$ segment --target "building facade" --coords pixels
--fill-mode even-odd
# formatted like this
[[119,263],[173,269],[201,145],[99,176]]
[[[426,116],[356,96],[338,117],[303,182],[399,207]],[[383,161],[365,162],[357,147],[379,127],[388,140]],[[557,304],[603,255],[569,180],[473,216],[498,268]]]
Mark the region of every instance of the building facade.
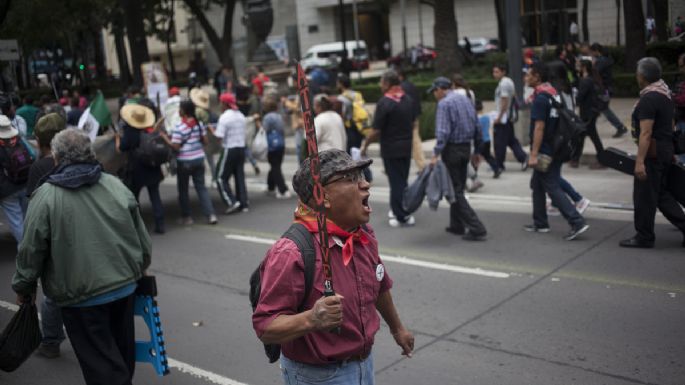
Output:
[[[356,3],[360,38],[366,42],[372,57],[382,60],[389,52],[383,52],[383,46],[387,41],[392,55],[400,53],[403,48],[402,19],[402,2],[405,7],[404,15],[408,48],[421,43],[427,46],[434,46],[433,32],[434,22],[433,6],[420,0],[398,0],[381,2],[370,0],[344,0],[345,32],[348,41],[354,36],[352,3]],[[519,0],[522,34],[527,46],[556,45],[568,40],[571,22],[576,22],[582,40],[582,0]],[[296,0],[297,20],[301,55],[312,45],[342,40],[339,0]],[[589,41],[608,45],[625,44],[623,10],[616,7],[616,0],[588,0],[588,18]],[[459,37],[473,37],[498,38],[498,29],[495,5],[497,1],[469,0],[454,0]],[[669,0],[669,14],[673,22],[678,15],[685,16],[685,1]],[[643,0],[645,16],[654,12],[649,0]],[[500,4],[504,5],[504,0],[499,0]]]

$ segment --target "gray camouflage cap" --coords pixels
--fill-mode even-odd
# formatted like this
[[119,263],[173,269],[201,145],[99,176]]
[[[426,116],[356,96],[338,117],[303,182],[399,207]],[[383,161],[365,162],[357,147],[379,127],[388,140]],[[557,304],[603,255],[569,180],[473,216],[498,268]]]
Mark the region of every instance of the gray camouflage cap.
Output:
[[[325,184],[332,176],[352,170],[365,168],[370,165],[373,161],[372,159],[367,159],[356,161],[346,152],[338,149],[330,149],[319,153],[321,183]],[[311,159],[308,157],[302,163],[293,177],[292,184],[294,190],[302,202],[306,204],[310,201],[313,196],[313,181],[311,173],[310,163]]]

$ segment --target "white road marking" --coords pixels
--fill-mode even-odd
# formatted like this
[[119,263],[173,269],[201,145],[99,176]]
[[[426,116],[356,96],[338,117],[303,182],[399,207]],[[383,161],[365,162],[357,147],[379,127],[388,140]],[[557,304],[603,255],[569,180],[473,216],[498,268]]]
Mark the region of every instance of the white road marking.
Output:
[[[179,372],[187,374],[213,384],[222,385],[248,385],[246,384],[217,374],[168,357],[169,367],[178,370]],[[15,304],[1,300],[0,301],[0,307],[15,312],[19,310],[19,306]]]
[[201,369],[180,361],[170,358],[168,358],[168,362],[170,367],[175,369],[180,372],[185,373],[211,383],[221,385],[247,385],[247,384],[230,379],[212,372]]
[[[419,260],[401,256],[393,256],[380,254],[380,257],[385,261],[437,270],[483,276],[491,278],[509,278],[510,274],[502,272],[480,269],[482,268],[473,268],[455,265],[445,264]],[[236,234],[226,234],[224,238],[235,240],[255,243],[260,244],[273,245],[276,241],[276,239],[272,239],[253,236],[248,236]]]

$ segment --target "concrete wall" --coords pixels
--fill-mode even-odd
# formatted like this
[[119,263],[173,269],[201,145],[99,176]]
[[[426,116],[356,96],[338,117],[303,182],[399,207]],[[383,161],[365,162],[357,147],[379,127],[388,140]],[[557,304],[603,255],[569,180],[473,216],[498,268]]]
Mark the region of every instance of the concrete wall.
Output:
[[[312,45],[323,43],[336,41],[336,27],[337,23],[335,19],[334,6],[321,6],[325,4],[315,0],[296,0],[296,15],[294,15],[297,22],[300,44],[300,51],[301,57]],[[309,32],[310,26],[318,26],[318,32]]]
[[[588,11],[588,25],[590,38],[589,42],[598,42],[604,45],[616,45],[616,17],[617,9],[615,4],[615,0],[596,0],[594,1],[588,1],[589,8]],[[621,44],[625,44],[625,29],[623,17],[623,9],[621,9],[620,26],[620,40]],[[582,2],[579,2],[578,17],[579,21],[582,21]],[[580,37],[582,38],[582,25],[579,25],[581,29]]]

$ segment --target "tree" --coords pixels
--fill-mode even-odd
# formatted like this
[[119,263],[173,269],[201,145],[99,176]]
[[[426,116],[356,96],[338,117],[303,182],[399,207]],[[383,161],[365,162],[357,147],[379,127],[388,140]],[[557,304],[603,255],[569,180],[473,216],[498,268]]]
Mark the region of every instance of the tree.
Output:
[[620,31],[621,11],[621,0],[615,0],[616,6],[616,46],[620,46]]
[[654,8],[654,14],[656,29],[656,33],[658,41],[668,41],[668,0],[651,0]]
[[[233,15],[235,8],[236,0],[216,0],[208,1],[206,5],[202,0],[183,0],[193,15],[198,21],[202,27],[212,47],[223,65],[234,68],[233,56],[231,52],[232,42],[232,29]],[[205,12],[212,1],[216,4],[222,4],[225,6],[224,11],[222,35],[220,37],[205,15]]]
[[626,70],[633,71],[636,69],[637,61],[646,55],[646,51],[645,30],[644,17],[641,0],[624,0],[624,18],[626,42],[631,42],[625,45],[625,66]]
[[126,28],[129,44],[133,69],[133,75],[134,83],[139,86],[143,86],[143,78],[141,65],[150,60],[147,44],[144,21],[144,14],[142,5],[140,0],[121,0],[120,4],[123,9],[125,14]]
[[458,34],[456,18],[453,0],[435,0],[434,11],[434,38],[437,55],[435,62],[435,67],[438,74],[448,76],[455,72],[460,72],[462,59],[457,49],[458,45]]
[[503,52],[507,50],[507,46],[506,27],[504,19],[504,5],[503,0],[495,0],[494,2],[496,14],[498,30],[498,39],[500,44],[500,48]]
[[582,25],[583,41],[585,42],[589,42],[590,40],[588,21],[588,0],[583,0],[582,17]]

